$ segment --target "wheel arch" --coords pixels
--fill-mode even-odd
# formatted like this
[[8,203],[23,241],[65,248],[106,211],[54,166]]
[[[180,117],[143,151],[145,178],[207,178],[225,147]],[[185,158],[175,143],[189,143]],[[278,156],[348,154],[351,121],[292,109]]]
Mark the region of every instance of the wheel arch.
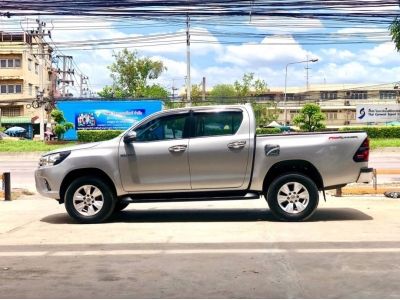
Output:
[[280,176],[284,174],[293,173],[298,173],[307,176],[312,180],[313,180],[319,190],[323,190],[324,186],[322,176],[314,165],[307,161],[303,160],[285,160],[287,161],[282,161],[275,164],[270,168],[264,178],[263,185],[263,190],[265,193],[268,189],[273,180]]
[[115,185],[111,178],[103,171],[101,169],[95,168],[83,168],[81,169],[77,169],[70,172],[65,176],[61,184],[60,189],[60,203],[63,203],[65,194],[68,187],[73,181],[74,180],[78,178],[87,176],[88,177],[92,177],[98,178],[102,180],[111,188],[112,192],[116,195],[116,190]]

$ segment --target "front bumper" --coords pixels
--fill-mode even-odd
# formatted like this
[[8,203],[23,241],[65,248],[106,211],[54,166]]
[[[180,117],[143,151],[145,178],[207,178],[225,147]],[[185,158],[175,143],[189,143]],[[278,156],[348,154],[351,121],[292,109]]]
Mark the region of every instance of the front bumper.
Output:
[[59,190],[59,185],[55,179],[57,178],[54,173],[54,170],[51,170],[51,168],[40,168],[36,170],[35,171],[35,178],[36,190],[43,196],[50,198],[56,199],[60,199]]
[[358,176],[357,183],[369,183],[373,180],[374,174],[374,169],[372,168],[361,168],[359,178]]

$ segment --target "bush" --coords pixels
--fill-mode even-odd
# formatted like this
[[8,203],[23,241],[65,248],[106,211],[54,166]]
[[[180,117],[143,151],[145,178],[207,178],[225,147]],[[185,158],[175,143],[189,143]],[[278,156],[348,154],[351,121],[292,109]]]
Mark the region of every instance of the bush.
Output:
[[400,138],[400,126],[368,126],[364,127],[345,127],[340,129],[340,131],[363,131],[367,132],[368,136],[371,138]]
[[77,133],[79,142],[96,142],[108,140],[116,137],[121,134],[124,130],[78,130]]
[[59,141],[63,139],[66,132],[71,129],[75,127],[74,126],[71,122],[66,122],[62,111],[55,109],[53,109],[51,113],[51,117],[53,118],[56,123],[56,125],[53,129],[54,133],[56,134]]
[[281,133],[281,130],[278,128],[257,128],[256,130],[256,134],[277,134]]

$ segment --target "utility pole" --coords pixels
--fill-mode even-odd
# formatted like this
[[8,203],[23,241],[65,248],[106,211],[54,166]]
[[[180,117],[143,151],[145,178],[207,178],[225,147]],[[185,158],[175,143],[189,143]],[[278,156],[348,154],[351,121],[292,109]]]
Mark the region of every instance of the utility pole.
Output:
[[34,36],[36,36],[38,45],[39,45],[38,54],[40,58],[39,71],[39,76],[40,86],[38,94],[36,97],[39,103],[40,111],[40,140],[44,141],[44,133],[45,129],[44,127],[45,117],[45,113],[44,92],[43,77],[45,69],[45,63],[44,42],[44,36],[51,36],[50,30],[46,33],[44,28],[46,27],[46,22],[41,21],[39,17],[36,21],[38,25],[36,32],[32,30],[31,33]]
[[175,80],[173,77],[172,82],[172,101],[176,100],[175,99],[175,91],[179,90],[177,89],[179,88],[175,87]]
[[62,79],[58,81],[62,83],[62,89],[61,87],[62,93],[62,97],[66,97],[66,93],[65,92],[66,86],[70,84],[74,85],[74,80],[72,80],[71,75],[75,74],[74,73],[74,70],[72,66],[72,61],[73,57],[72,56],[60,55],[55,56],[59,59],[62,59],[62,69],[61,71],[58,67],[57,73],[62,75]]
[[[88,76],[86,76],[82,74],[80,76],[80,96],[81,98],[85,96],[86,97],[89,90],[87,86],[87,80],[89,79]],[[85,85],[86,87],[83,86]]]
[[309,65],[309,56],[307,55],[306,65],[305,70],[306,68],[306,90],[308,93],[309,89],[309,68],[310,70]]
[[207,78],[203,77],[202,84],[202,101],[205,102],[206,96],[206,79]]
[[188,12],[186,15],[186,39],[187,49],[186,53],[187,69],[187,79],[186,83],[187,97],[187,106],[191,107],[191,86],[190,67],[190,18]]
[[62,80],[62,97],[65,97],[65,91],[66,75],[66,56],[63,56],[63,70],[62,75],[63,79]]

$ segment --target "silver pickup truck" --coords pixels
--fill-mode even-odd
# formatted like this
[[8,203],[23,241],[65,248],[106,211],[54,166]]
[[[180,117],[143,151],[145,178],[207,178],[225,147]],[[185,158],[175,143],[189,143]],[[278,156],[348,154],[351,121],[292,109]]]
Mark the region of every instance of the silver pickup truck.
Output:
[[87,144],[50,152],[42,156],[35,174],[36,186],[39,193],[65,204],[66,210],[71,217],[83,223],[103,222],[114,212],[122,210],[130,203],[158,201],[173,201],[257,199],[264,195],[270,209],[277,218],[290,221],[300,221],[310,217],[318,205],[320,192],[342,186],[355,182],[369,182],[372,177],[372,169],[368,167],[369,144],[366,132],[328,133],[303,133],[272,135],[256,135],[255,117],[250,105],[234,105],[184,108],[159,112],[148,117],[112,140]]

